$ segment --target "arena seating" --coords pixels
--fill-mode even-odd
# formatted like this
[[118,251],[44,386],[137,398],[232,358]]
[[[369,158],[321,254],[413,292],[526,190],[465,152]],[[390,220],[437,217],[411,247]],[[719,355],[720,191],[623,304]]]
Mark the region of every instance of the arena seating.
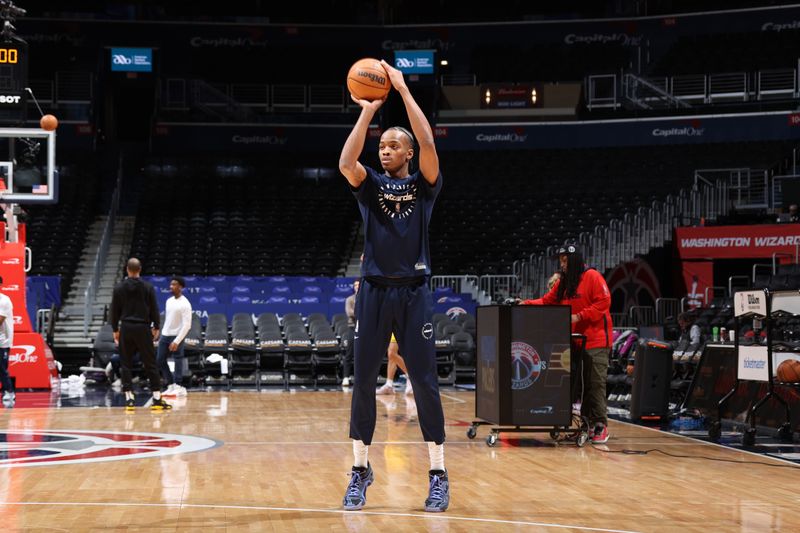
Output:
[[54,205],[36,205],[26,206],[27,214],[27,242],[33,253],[33,260],[30,275],[58,275],[61,279],[61,296],[63,301],[69,293],[76,270],[82,254],[89,228],[96,214],[99,186],[97,172],[91,169],[69,167],[61,169],[59,177],[59,202]]
[[[264,385],[298,386],[339,385],[342,376],[341,369],[343,352],[342,337],[348,332],[346,316],[342,313],[335,313],[332,321],[328,320],[328,314],[320,312],[302,313],[291,311],[285,312],[280,316],[274,312],[234,312],[231,321],[226,314],[195,308],[191,329],[186,338],[185,354],[188,371],[185,377],[191,385],[254,386],[259,389]],[[462,313],[452,316],[440,311],[434,316],[437,365],[440,384],[453,385],[457,380],[472,381],[475,375],[475,318],[473,314]],[[380,375],[385,375],[386,358]],[[200,316],[205,318],[205,328]]]
[[160,274],[182,273],[196,275],[279,275],[286,274],[335,276],[349,256],[359,215],[343,180],[333,179],[316,181],[296,177],[284,168],[275,169],[275,174],[246,173],[223,175],[204,170],[202,165],[187,165],[172,174],[168,165],[150,165],[137,216],[131,254],[141,258],[149,273]]
[[434,274],[509,274],[513,260],[526,258],[532,253],[542,253],[548,247],[576,237],[581,233],[637,210],[693,184],[694,169],[735,167],[768,168],[790,152],[790,144],[781,142],[763,142],[572,150],[510,151],[483,152],[474,154],[449,152],[439,154],[445,185],[433,214],[431,226],[431,251]]
[[[788,153],[787,142],[760,142],[568,150],[441,152],[440,157],[445,184],[432,218],[431,247],[434,274],[507,274],[513,262],[597,227],[692,185],[694,169],[735,167],[768,168]],[[344,181],[335,171],[330,179],[314,180],[295,178],[300,161],[278,160],[272,164],[156,162],[148,166],[130,254],[141,258],[151,274],[221,275],[337,275],[351,255],[360,215]],[[335,155],[308,156],[329,165]]]

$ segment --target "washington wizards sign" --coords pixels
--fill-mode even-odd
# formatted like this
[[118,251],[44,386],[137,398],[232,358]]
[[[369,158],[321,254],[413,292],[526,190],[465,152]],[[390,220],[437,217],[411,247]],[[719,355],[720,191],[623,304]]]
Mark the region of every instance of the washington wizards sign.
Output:
[[162,457],[172,455],[201,451],[220,446],[221,442],[209,438],[185,435],[86,430],[2,430],[0,434],[0,467],[16,467],[56,465]]

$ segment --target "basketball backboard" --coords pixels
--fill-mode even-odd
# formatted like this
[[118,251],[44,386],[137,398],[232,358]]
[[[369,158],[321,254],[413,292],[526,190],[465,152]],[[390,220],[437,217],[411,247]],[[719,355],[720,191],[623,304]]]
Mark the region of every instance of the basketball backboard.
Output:
[[37,128],[0,128],[0,202],[24,204],[43,203],[56,203],[58,198],[58,178],[55,165],[56,136],[54,131],[47,131]]

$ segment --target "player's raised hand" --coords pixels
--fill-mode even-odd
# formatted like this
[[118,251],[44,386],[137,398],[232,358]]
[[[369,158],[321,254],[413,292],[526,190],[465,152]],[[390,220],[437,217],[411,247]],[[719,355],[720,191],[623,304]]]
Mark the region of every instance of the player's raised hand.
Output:
[[381,106],[385,102],[385,98],[371,101],[363,99],[359,99],[351,94],[351,99],[356,103],[363,108],[376,112]]
[[395,89],[399,90],[407,87],[402,72],[394,67],[384,60],[381,60],[381,65],[383,66],[387,73],[391,82]]

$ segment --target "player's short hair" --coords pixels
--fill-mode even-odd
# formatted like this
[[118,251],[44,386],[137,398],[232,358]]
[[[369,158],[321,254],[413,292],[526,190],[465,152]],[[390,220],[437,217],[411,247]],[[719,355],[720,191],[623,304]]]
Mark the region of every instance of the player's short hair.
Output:
[[186,286],[185,279],[181,276],[177,275],[175,275],[170,278],[170,281],[175,281],[183,288],[187,287]]
[[412,149],[415,145],[415,140],[412,134],[405,128],[399,126],[396,126],[389,128],[399,131],[405,135],[406,135],[410,142]]
[[127,270],[134,273],[138,273],[142,270],[142,266],[140,260],[132,256],[127,262],[126,266]]

